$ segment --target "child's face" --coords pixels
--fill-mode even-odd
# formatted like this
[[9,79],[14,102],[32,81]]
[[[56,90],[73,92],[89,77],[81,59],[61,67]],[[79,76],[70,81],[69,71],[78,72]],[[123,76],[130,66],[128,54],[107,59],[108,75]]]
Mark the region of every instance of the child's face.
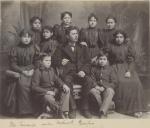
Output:
[[27,33],[21,37],[21,41],[22,43],[27,45],[28,44],[31,42],[31,36]]
[[71,23],[72,18],[71,18],[69,14],[65,14],[65,15],[62,20],[62,22],[66,25],[70,25]]
[[41,21],[38,19],[36,19],[33,23],[32,25],[33,29],[37,30],[41,30]]
[[96,27],[97,23],[97,19],[96,21],[95,17],[91,17],[88,22],[89,22],[89,27],[92,28]]
[[43,31],[43,35],[44,39],[48,39],[52,37],[53,36],[53,32],[50,32],[50,30],[44,29]]
[[122,44],[124,41],[124,35],[120,33],[117,34],[115,39],[117,44]]
[[116,24],[114,19],[108,19],[106,24],[108,29],[112,29],[116,27],[115,26]]
[[104,66],[108,64],[108,60],[106,56],[101,56],[100,58],[99,56],[98,63],[100,66]]
[[50,56],[46,56],[45,58],[44,56],[42,63],[44,67],[49,68],[51,65],[51,57]]
[[77,42],[78,40],[78,32],[75,28],[74,30],[71,30],[69,34],[69,38],[71,42]]

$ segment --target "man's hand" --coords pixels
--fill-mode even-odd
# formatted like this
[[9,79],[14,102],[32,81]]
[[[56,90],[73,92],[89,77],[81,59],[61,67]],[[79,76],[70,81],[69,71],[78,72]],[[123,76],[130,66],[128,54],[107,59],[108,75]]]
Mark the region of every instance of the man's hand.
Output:
[[49,95],[55,96],[55,92],[53,91],[47,91],[46,94]]
[[29,76],[29,75],[28,71],[24,71],[22,72],[25,76]]
[[96,56],[92,58],[91,61],[92,63],[96,63],[97,59],[97,56]]
[[64,84],[63,87],[63,91],[66,93],[68,93],[70,90],[68,86]]
[[104,87],[100,87],[100,91],[102,92],[106,89]]
[[86,46],[87,48],[87,43],[85,42],[80,42],[80,44]]
[[70,61],[68,59],[62,59],[62,65],[64,66]]
[[95,89],[100,90],[98,91],[102,92],[106,89],[104,87],[96,86]]
[[96,89],[100,91],[100,86],[95,86],[95,90]]
[[29,76],[32,76],[34,72],[34,69],[33,69],[29,71],[28,72]]
[[78,74],[78,76],[83,77],[81,78],[85,77],[85,72],[83,71],[79,71]]

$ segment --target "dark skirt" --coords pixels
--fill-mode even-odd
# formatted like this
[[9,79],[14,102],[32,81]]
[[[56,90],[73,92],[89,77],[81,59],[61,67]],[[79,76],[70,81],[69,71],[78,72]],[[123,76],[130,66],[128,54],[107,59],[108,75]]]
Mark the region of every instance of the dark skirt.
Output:
[[138,76],[138,75],[134,69],[131,70],[131,77],[129,78],[127,78],[124,76],[127,70],[126,66],[123,64],[118,64],[116,65],[116,69],[118,80],[118,88],[117,86],[114,100],[115,98],[116,111],[120,113],[127,114],[132,114],[136,112],[141,112],[145,111],[145,107],[144,98],[143,88],[140,80]]
[[18,79],[17,94],[17,103],[18,107],[17,111],[18,109],[18,114],[32,114],[33,112],[33,104],[32,100],[31,85],[31,77],[27,77],[23,75],[22,74],[19,80]]
[[6,113],[10,114],[21,115],[28,114],[32,114],[34,113],[33,104],[31,93],[31,77],[27,77],[21,74],[19,78],[9,77],[7,77],[8,81],[7,79],[7,90],[5,96],[5,101],[4,99],[5,106],[7,110],[6,109]]

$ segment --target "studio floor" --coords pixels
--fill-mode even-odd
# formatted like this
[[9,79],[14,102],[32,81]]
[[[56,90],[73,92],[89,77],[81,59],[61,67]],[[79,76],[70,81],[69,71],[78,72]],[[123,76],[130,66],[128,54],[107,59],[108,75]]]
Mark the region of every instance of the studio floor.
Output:
[[[113,111],[109,112],[109,114],[107,115],[107,119],[137,119],[137,118],[130,116],[121,114],[114,111]],[[146,90],[145,91],[146,97],[149,97],[145,100],[147,101],[147,105],[148,111],[142,114],[144,115],[139,119],[150,119],[150,89]],[[15,119],[16,117],[5,116],[5,115],[0,114],[0,119]],[[85,117],[78,111],[77,110],[76,119],[85,119]],[[97,119],[100,117],[93,115],[92,114],[92,119]],[[37,119],[34,117],[27,117],[28,119],[32,118],[30,119]]]

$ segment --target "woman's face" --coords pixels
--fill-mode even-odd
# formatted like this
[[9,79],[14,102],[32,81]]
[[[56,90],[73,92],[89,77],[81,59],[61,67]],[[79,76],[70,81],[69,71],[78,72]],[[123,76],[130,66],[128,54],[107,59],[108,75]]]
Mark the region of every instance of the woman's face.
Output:
[[50,30],[46,29],[43,30],[43,35],[44,39],[48,39],[52,37],[53,35],[52,31],[51,33]]
[[21,41],[22,43],[27,45],[28,44],[31,42],[31,37],[28,33],[26,34],[21,37]]
[[124,35],[120,33],[117,34],[115,39],[117,44],[122,44],[124,41]]
[[72,18],[71,17],[69,14],[65,14],[62,20],[62,21],[64,25],[68,25],[68,27],[71,23]]
[[36,19],[33,23],[32,25],[33,29],[37,30],[41,30],[41,21],[38,19]]
[[97,24],[97,21],[95,17],[91,17],[89,20],[89,27],[91,28],[95,28]]
[[115,20],[110,18],[111,19],[108,19],[106,24],[108,29],[111,29],[115,28],[116,22],[115,24]]

